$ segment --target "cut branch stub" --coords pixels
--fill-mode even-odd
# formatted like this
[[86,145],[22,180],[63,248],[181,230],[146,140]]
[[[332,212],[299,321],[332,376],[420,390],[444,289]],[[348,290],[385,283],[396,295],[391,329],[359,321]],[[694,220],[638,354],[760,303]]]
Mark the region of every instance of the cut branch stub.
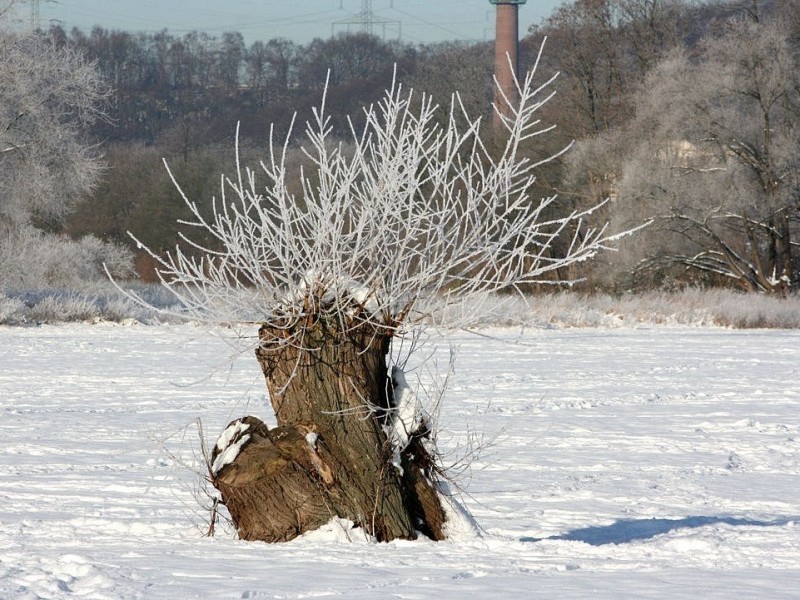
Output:
[[326,502],[327,490],[333,483],[333,477],[328,464],[330,459],[311,428],[300,425],[270,429],[257,418],[249,416],[230,423],[225,431],[235,430],[238,436],[229,436],[227,447],[215,447],[212,457],[211,482],[220,492],[241,539],[274,542],[287,541],[306,531],[317,528],[331,520],[332,513]]
[[259,331],[260,346],[255,353],[267,380],[272,405],[279,425],[302,422],[325,423],[337,426],[350,422],[343,419],[343,413],[353,413],[361,420],[371,411],[385,412],[388,408],[388,375],[386,359],[394,330],[388,327],[376,327],[366,321],[354,326],[342,326],[335,317],[321,318],[312,323],[301,323],[289,328],[278,325],[264,324]]

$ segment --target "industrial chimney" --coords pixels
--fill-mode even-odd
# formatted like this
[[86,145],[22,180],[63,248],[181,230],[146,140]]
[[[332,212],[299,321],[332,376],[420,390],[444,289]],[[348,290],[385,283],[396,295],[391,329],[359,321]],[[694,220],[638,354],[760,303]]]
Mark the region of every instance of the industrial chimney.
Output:
[[[518,97],[515,80],[519,76],[518,55],[518,6],[525,4],[528,0],[489,0],[491,4],[496,5],[495,75],[496,80],[494,98],[495,105],[501,113],[508,116],[510,107],[518,104]],[[499,113],[494,112],[494,125],[495,131],[502,130],[502,124]]]

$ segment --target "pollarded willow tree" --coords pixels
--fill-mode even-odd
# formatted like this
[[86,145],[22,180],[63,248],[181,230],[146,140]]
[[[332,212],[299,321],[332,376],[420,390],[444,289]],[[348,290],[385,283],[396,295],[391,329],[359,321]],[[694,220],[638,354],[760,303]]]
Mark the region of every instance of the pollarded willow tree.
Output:
[[[387,361],[392,340],[437,318],[436,307],[540,281],[559,268],[589,258],[613,239],[605,230],[582,227],[583,212],[546,218],[554,198],[532,200],[530,193],[537,164],[526,157],[522,147],[550,129],[539,122],[536,111],[552,97],[552,79],[535,88],[533,70],[519,85],[519,103],[505,120],[507,135],[499,153],[490,152],[481,136],[481,119],[466,118],[455,96],[446,126],[438,126],[434,102],[394,84],[379,103],[366,109],[363,127],[352,126],[348,144],[334,140],[323,104],[306,127],[303,151],[313,167],[300,171],[300,195],[291,193],[287,160],[291,134],[280,144],[271,139],[268,155],[257,171],[240,165],[234,177],[224,179],[210,219],[187,197],[194,220],[183,222],[185,246],[166,256],[155,255],[163,285],[175,294],[190,315],[215,321],[260,323],[257,357],[265,376],[278,427],[271,428],[252,415],[230,423],[218,440],[209,463],[210,479],[219,490],[242,539],[285,541],[338,517],[352,521],[380,540],[415,537],[420,532],[434,539],[446,538],[448,513],[439,492],[430,420],[415,409],[415,400],[399,368],[389,372]],[[569,235],[563,255],[553,255],[554,240]],[[194,241],[212,236],[213,246]]]

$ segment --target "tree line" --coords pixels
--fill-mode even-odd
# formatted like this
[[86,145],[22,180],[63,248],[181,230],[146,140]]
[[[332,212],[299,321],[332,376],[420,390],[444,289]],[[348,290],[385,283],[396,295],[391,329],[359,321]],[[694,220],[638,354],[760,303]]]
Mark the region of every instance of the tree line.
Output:
[[[549,156],[572,142],[571,151],[540,169],[534,194],[559,195],[551,210],[564,213],[611,199],[595,217],[623,229],[640,222],[651,222],[645,233],[624,241],[618,250],[581,269],[588,289],[615,291],[688,285],[728,285],[747,290],[786,293],[800,286],[798,253],[797,130],[800,2],[751,0],[701,2],[688,0],[578,0],[561,4],[552,15],[526,32],[521,43],[520,69],[529,70],[546,38],[540,71],[542,79],[557,72],[557,100],[543,108],[542,120],[558,126],[527,149],[532,157]],[[140,34],[96,28],[87,33],[54,26],[43,35],[55,47],[82,55],[108,86],[104,117],[84,123],[90,137],[97,141],[106,167],[91,193],[69,211],[39,221],[42,231],[79,238],[86,235],[129,246],[127,231],[136,231],[149,247],[166,252],[178,242],[170,224],[182,216],[183,204],[160,161],[166,158],[187,195],[207,203],[218,188],[219,174],[232,171],[231,145],[238,122],[242,157],[256,163],[272,126],[278,136],[308,119],[328,80],[326,103],[334,131],[347,134],[347,114],[359,119],[362,107],[378,99],[394,78],[446,105],[457,90],[470,114],[491,113],[492,48],[490,43],[411,45],[361,34],[346,34],[301,45],[281,38],[247,44],[235,31],[218,37],[198,32]],[[139,273],[148,274],[147,257],[139,255]],[[305,159],[294,147],[296,169]]]
[[140,141],[153,144],[165,137],[185,137],[191,133],[191,142],[198,144],[230,137],[230,121],[240,120],[246,124],[244,134],[258,139],[272,122],[280,129],[286,129],[295,111],[314,104],[328,77],[330,87],[337,92],[333,107],[337,116],[370,101],[389,83],[395,65],[401,77],[405,76],[422,50],[406,44],[383,41],[376,37],[358,33],[316,40],[304,45],[281,38],[253,42],[248,46],[239,32],[227,32],[218,37],[197,30],[177,37],[166,30],[156,33],[133,33],[95,27],[88,34],[76,28],[67,33],[59,26],[52,26],[47,34],[58,46],[80,50],[98,69],[114,90],[110,108],[113,120],[94,130],[106,140],[117,142]]

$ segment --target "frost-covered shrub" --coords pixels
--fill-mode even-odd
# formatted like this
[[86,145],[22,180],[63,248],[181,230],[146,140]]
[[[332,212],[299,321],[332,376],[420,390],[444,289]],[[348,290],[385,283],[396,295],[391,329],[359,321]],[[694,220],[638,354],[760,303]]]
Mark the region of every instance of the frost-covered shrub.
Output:
[[26,308],[23,302],[17,298],[12,298],[0,292],[0,324],[10,324],[15,322]]
[[709,302],[714,308],[715,320],[722,325],[738,328],[800,328],[800,296],[794,295],[787,298],[782,298],[775,296],[752,295],[730,292],[718,292],[714,295],[713,302]]
[[166,309],[172,316],[166,317],[156,311],[137,304],[107,282],[89,286],[83,290],[46,289],[38,290],[7,290],[0,294],[0,325],[17,325],[82,321],[99,321],[122,322],[131,321],[143,323],[178,322],[178,308],[164,302],[163,293],[154,285],[139,284],[134,286],[140,294],[153,300],[153,305]]
[[[534,295],[524,298],[515,296],[489,295],[470,299],[470,303],[479,302],[482,314],[486,315],[482,322],[482,326],[521,326],[545,328],[557,327],[618,327],[648,325],[714,326],[738,328],[800,328],[800,296],[795,295],[785,298],[762,294],[746,293],[724,289],[707,289],[689,288],[681,291],[657,291],[617,296],[602,294],[586,294],[569,291],[547,294]],[[446,308],[453,314],[453,321],[457,321],[460,314],[473,311],[475,306],[456,304]]]
[[[140,284],[127,287],[131,289],[136,289],[140,297],[150,298],[150,308],[138,304],[117,289],[105,289],[95,294],[94,301],[99,311],[98,318],[107,321],[121,322],[131,320],[144,323],[176,322],[181,320],[179,317],[180,311],[179,307],[175,306],[174,301],[161,287],[153,284]],[[158,311],[163,309],[164,313]]]
[[[490,294],[474,298],[468,304],[454,304],[447,307],[448,317],[457,322],[476,308],[470,303],[481,302],[479,309],[484,315],[480,327],[529,327],[540,328],[585,327],[614,328],[647,325],[715,326],[737,328],[800,328],[800,296],[784,298],[716,289],[688,289],[675,292],[651,292],[618,296],[564,292],[525,297]],[[134,321],[142,323],[175,322],[180,311],[174,303],[174,298],[160,286],[152,284],[134,284],[127,287],[164,314],[133,302],[129,297],[105,284],[98,284],[79,291],[49,289],[33,291],[7,290],[0,294],[0,324],[15,325],[30,323],[103,320],[114,322]]]
[[98,302],[99,318],[106,321],[121,322],[128,320],[133,320],[141,322],[147,322],[153,319],[152,313],[135,304],[126,298],[118,296],[114,296],[105,298]]
[[120,245],[103,241],[91,235],[76,241],[66,237],[43,233],[31,227],[25,227],[8,233],[5,239],[0,240],[0,288],[11,289],[29,289],[60,288],[81,289],[106,279],[104,264],[115,277],[124,278],[133,274],[133,255],[131,251]]
[[133,254],[128,248],[118,244],[102,241],[91,234],[69,244],[72,251],[69,258],[70,263],[67,275],[80,281],[88,281],[106,280],[105,270],[114,277],[121,278],[130,277],[133,273]]
[[27,320],[38,323],[47,323],[81,321],[91,321],[99,316],[98,306],[89,298],[79,295],[67,294],[60,297],[52,295],[44,297],[26,311]]

